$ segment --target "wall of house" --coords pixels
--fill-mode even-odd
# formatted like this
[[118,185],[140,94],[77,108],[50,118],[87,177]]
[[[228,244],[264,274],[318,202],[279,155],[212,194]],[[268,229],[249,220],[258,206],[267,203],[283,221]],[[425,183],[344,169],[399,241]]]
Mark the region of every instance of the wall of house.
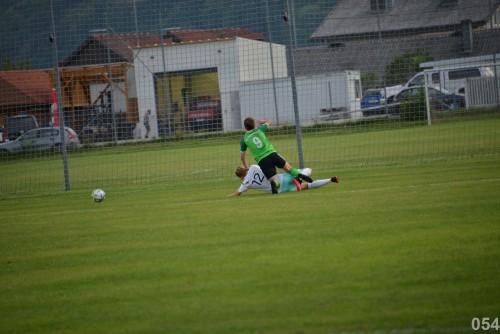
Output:
[[[240,81],[242,82],[268,79],[275,78],[282,78],[287,77],[288,74],[286,52],[286,48],[284,45],[272,44],[265,42],[243,39],[239,38],[236,40],[239,63]],[[271,60],[271,54],[272,56],[272,63]]]
[[[323,116],[322,110],[344,110],[350,112],[351,117],[361,117],[360,97],[356,95],[355,81],[360,79],[360,73],[356,71],[347,71],[336,73],[331,73],[326,75],[308,76],[300,76],[296,78],[299,116],[302,125],[312,124]],[[295,116],[293,106],[293,98],[290,78],[275,79],[276,95],[274,93],[273,80],[264,80],[242,83],[240,91],[241,114],[243,119],[249,116],[256,118],[269,118],[280,125],[288,125],[295,124]]]

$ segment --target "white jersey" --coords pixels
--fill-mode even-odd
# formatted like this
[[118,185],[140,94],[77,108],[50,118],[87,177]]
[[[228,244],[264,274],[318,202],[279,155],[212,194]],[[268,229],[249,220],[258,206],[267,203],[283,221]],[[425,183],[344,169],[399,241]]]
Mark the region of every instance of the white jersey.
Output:
[[[243,180],[238,190],[241,193],[245,192],[250,189],[258,190],[268,192],[272,192],[271,187],[270,181],[266,179],[266,178],[262,171],[258,165],[251,165],[248,171],[246,176]],[[280,183],[283,175],[278,174],[277,176]]]

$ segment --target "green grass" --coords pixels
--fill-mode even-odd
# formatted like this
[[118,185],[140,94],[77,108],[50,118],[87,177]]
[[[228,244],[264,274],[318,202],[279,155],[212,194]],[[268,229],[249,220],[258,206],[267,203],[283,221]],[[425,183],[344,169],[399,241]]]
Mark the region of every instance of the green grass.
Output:
[[[405,122],[400,129],[393,123],[387,125],[385,120],[364,126],[365,121],[353,125],[345,124],[313,133],[303,132],[303,152],[305,164],[317,171],[329,173],[340,168],[344,169],[365,166],[380,166],[425,163],[440,161],[498,156],[500,149],[500,117],[445,122],[430,126],[424,125],[409,127]],[[221,179],[233,177],[235,168],[239,163],[239,135],[232,137],[227,137],[177,142],[138,143],[128,145],[89,149],[70,153],[68,160],[70,188],[74,191],[90,191],[94,188],[117,189],[133,185],[140,186],[171,182],[177,179],[197,179],[201,181],[207,177]],[[65,191],[62,158],[48,155],[34,158],[16,157],[0,161],[0,198],[9,196],[59,192]],[[294,166],[298,166],[297,155],[297,142],[294,135],[282,135],[273,132],[270,137],[275,147]]]
[[[499,261],[500,255],[500,158],[484,157],[365,168],[342,167],[334,171],[341,176],[341,183],[303,192],[276,196],[255,192],[238,197],[225,197],[238,187],[238,179],[231,177],[193,179],[109,188],[104,203],[93,203],[88,189],[63,193],[1,198],[0,291],[0,333],[372,333],[453,333],[472,332],[470,323],[474,317],[500,317]],[[315,178],[327,178],[332,173],[324,167],[315,173]]]

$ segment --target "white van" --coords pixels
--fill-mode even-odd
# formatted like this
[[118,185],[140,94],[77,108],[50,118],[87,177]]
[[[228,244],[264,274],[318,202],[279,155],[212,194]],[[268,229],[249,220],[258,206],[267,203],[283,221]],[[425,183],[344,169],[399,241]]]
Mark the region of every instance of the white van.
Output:
[[468,67],[456,68],[427,70],[423,72],[418,73],[407,82],[404,86],[405,88],[417,86],[423,86],[425,83],[425,77],[427,77],[427,84],[431,86],[449,91],[450,93],[463,94],[465,93],[465,82],[467,78],[482,77],[493,77],[494,73],[492,67]]

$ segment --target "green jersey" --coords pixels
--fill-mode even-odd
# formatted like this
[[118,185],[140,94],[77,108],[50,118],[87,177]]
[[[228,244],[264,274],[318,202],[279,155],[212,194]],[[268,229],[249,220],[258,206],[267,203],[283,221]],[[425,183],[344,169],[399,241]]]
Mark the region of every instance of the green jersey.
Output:
[[268,124],[263,124],[256,129],[246,132],[241,140],[240,145],[241,152],[245,152],[248,147],[252,155],[257,163],[262,159],[272,153],[276,151],[265,135],[268,128]]

